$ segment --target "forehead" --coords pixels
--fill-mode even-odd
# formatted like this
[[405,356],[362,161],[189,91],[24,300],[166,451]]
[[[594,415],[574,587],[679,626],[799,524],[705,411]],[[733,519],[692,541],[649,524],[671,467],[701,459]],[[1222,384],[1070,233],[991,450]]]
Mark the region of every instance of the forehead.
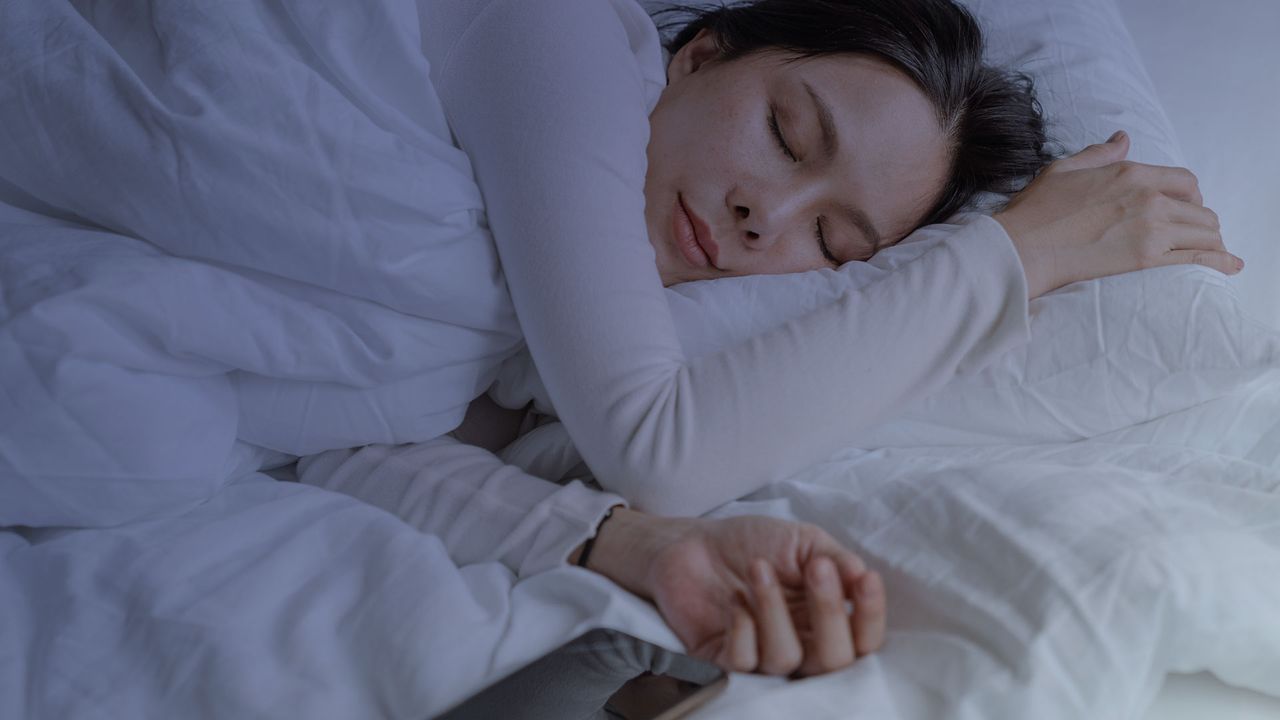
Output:
[[840,152],[834,172],[842,175],[852,198],[860,200],[876,225],[892,240],[908,232],[940,190],[949,164],[947,146],[933,103],[905,73],[877,56],[848,54],[803,58],[772,51],[755,59],[766,92],[790,114],[796,130],[806,137],[816,137],[817,114],[809,92],[810,88],[830,106],[840,139]]

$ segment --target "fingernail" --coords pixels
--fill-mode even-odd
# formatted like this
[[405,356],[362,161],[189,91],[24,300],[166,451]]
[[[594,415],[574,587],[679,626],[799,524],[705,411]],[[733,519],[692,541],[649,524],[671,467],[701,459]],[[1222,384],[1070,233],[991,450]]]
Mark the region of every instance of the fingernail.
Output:
[[1107,143],[1116,142],[1122,139],[1127,135],[1123,130],[1115,132],[1108,140]]
[[1243,260],[1237,256],[1235,256],[1236,270],[1238,272],[1243,270],[1245,264]]

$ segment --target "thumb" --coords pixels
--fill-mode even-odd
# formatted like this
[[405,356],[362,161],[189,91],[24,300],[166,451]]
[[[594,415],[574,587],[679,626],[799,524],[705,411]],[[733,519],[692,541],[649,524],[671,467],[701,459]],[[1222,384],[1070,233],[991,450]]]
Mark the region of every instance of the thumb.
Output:
[[1129,136],[1123,131],[1118,131],[1104,143],[1091,145],[1071,156],[1059,161],[1059,170],[1074,170],[1098,168],[1124,160],[1130,148]]

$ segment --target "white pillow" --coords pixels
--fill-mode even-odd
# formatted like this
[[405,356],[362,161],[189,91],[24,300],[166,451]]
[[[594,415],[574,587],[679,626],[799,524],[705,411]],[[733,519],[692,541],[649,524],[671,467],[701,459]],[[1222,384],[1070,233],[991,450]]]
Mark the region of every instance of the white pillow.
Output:
[[1280,334],[1246,315],[1225,275],[1202,266],[1181,265],[1074,284],[1032,302],[1031,339],[975,375],[958,377],[893,421],[861,434],[856,446],[869,449],[891,446],[1017,444],[1073,442],[1144,423],[1230,394],[1234,389],[1280,369]]
[[1130,160],[1151,164],[1185,166],[1182,149],[1115,1],[1109,0],[961,0],[984,28],[987,44],[985,56],[989,63],[1029,73],[1035,81],[1037,94],[1049,122],[1048,133],[1071,153],[1104,140],[1121,128],[1131,136]]

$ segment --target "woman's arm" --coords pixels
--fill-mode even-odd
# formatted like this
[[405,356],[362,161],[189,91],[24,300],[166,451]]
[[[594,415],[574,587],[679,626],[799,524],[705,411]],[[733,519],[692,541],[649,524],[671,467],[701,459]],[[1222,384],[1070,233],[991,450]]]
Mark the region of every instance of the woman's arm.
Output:
[[563,422],[600,483],[650,512],[694,515],[794,472],[846,445],[862,430],[949,380],[961,366],[981,364],[1027,337],[1027,290],[1017,253],[999,222],[981,217],[951,243],[938,247],[890,278],[729,350],[688,363],[681,352],[646,233],[643,202],[648,128],[644,75],[632,48],[657,47],[652,23],[633,2],[590,0],[491,0],[484,7],[455,0],[438,4],[442,13],[469,14],[475,18],[458,37],[435,37],[426,25],[424,42],[452,46],[433,71],[453,129],[473,163],[511,293],[532,357]]
[[[627,509],[621,498],[574,483],[562,487],[504,464],[488,451],[445,437],[421,444],[331,451],[302,459],[297,470],[301,482],[346,494],[388,511],[444,543],[451,559],[461,565],[498,560],[522,577],[579,561],[585,539],[595,537],[587,567],[655,604],[691,654],[736,671],[775,674],[816,674],[838,669],[879,648],[884,640],[886,603],[883,582],[857,556],[816,526],[762,517],[740,517],[716,520],[655,517]],[[818,628],[823,632],[802,633],[802,628]],[[758,582],[761,571],[770,581]]]
[[298,466],[299,481],[349,495],[392,513],[423,532],[440,537],[453,561],[459,565],[498,560],[522,577],[565,564],[577,547],[596,533],[596,527],[612,507],[626,504],[620,496],[591,489],[575,481],[562,486],[530,475],[505,463],[488,451],[446,436],[424,443],[397,446],[373,445],[355,450],[335,450],[304,458]]

